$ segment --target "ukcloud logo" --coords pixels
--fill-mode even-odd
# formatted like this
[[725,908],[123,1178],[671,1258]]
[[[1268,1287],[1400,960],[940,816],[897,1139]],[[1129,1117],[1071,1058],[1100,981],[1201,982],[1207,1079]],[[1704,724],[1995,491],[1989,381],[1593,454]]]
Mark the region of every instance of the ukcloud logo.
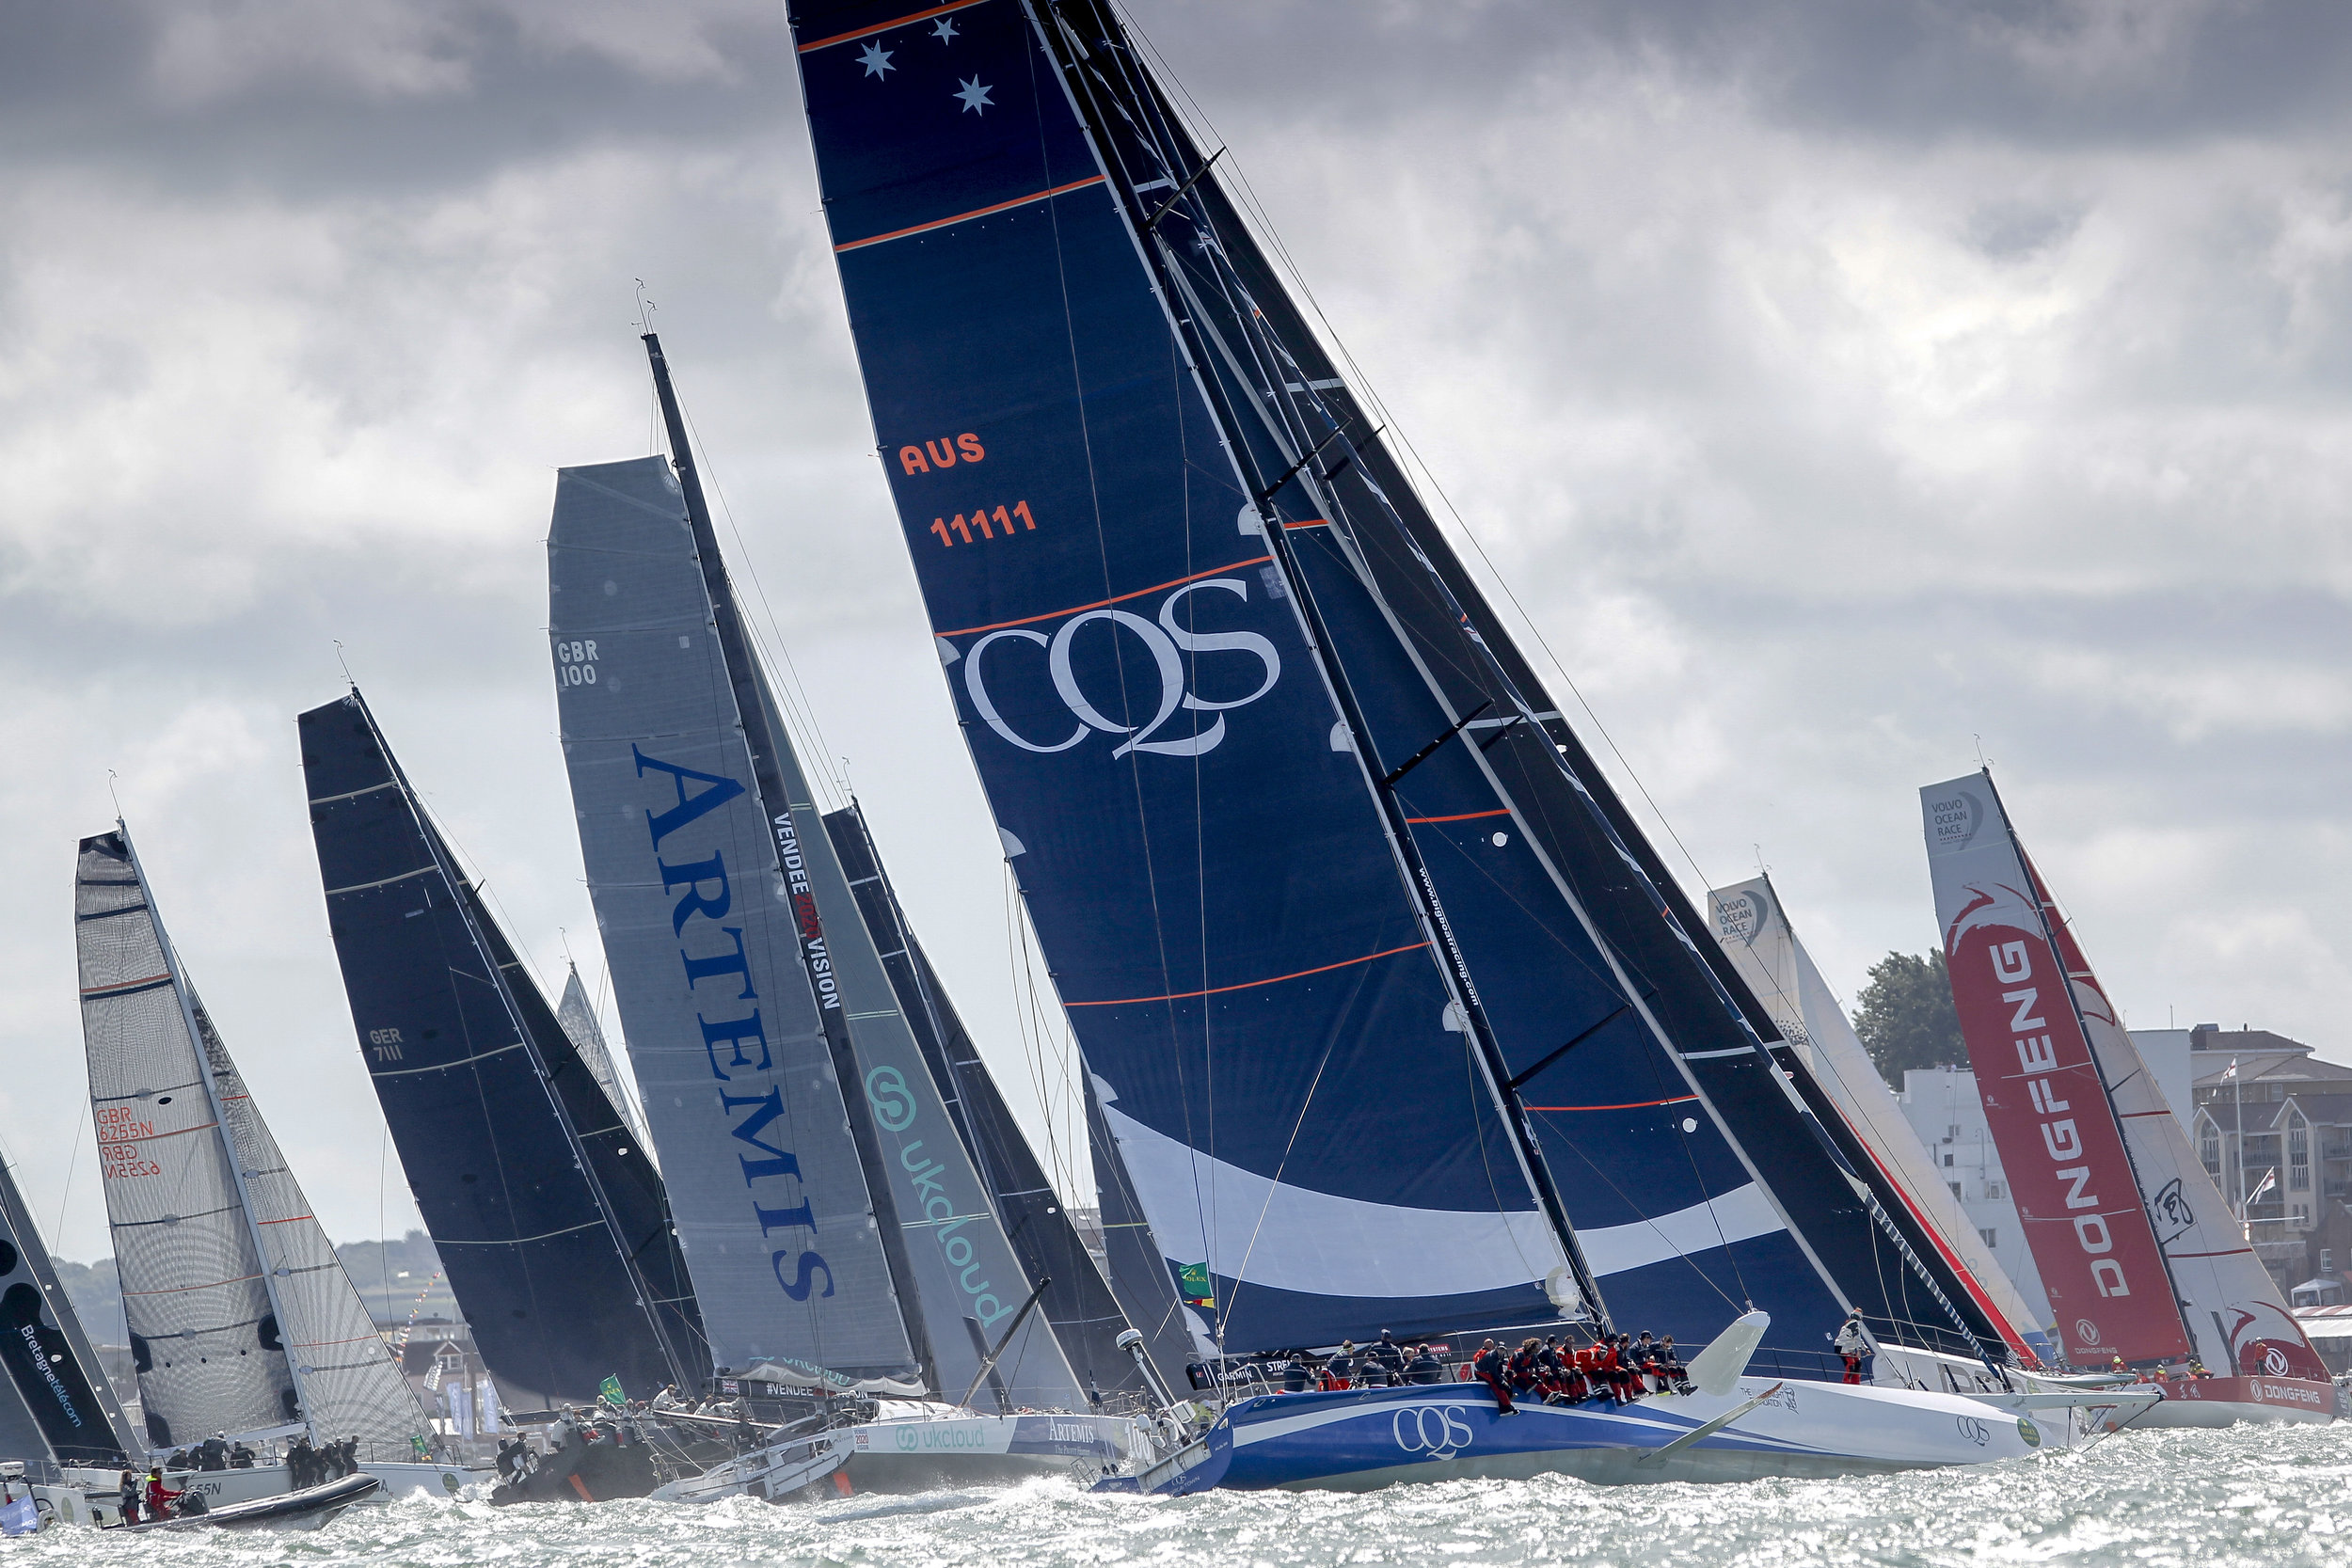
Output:
[[872,1069],[866,1079],[866,1091],[877,1123],[889,1132],[903,1132],[915,1119],[916,1108],[898,1068],[886,1065]]

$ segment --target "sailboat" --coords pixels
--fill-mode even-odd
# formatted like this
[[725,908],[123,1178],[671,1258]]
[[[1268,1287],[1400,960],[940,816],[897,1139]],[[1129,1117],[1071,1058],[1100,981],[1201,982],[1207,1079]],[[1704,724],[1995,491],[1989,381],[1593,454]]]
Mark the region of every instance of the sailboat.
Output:
[[2030,1352],[2027,1367],[2054,1361],[2055,1352],[2023,1294],[1998,1264],[1950,1191],[1796,932],[1769,874],[1708,893],[1715,939],[1756,995],[1772,1009],[1781,1037],[1798,1046],[1818,1083],[1830,1092],[1849,1126],[1965,1284]]
[[645,339],[675,466],[656,458],[560,470],[549,539],[550,629],[567,770],[609,971],[720,1379],[886,1395],[894,1402],[844,1474],[851,1485],[888,1486],[1124,1458],[1134,1423],[1097,1415],[1041,1302],[1055,1282],[1025,1269],[946,1101],[799,765],[722,562],[660,344]]
[[[1895,1362],[2003,1367],[2017,1354],[1872,1167],[1627,816],[1468,578],[1113,14],[1099,4],[980,0],[938,12],[803,0],[790,12],[827,215],[882,452],[961,723],[1089,1073],[1089,1087],[1221,1414],[1204,1436],[1144,1478],[1152,1486],[1372,1484],[1404,1477],[1569,1470],[1624,1480],[1857,1470],[1994,1458],[2046,1440],[2037,1426],[1942,1393],[1835,1386],[1827,1333],[1858,1307]],[[1513,1422],[1459,1395],[1354,1390],[1326,1408],[1225,1392],[1257,1352],[1565,1322],[1663,1328],[1686,1345],[1715,1340],[1771,1376],[1611,1411]]]
[[[230,1443],[306,1438],[320,1446],[356,1437],[358,1465],[390,1492],[453,1493],[471,1479],[466,1467],[434,1455],[430,1422],[342,1265],[173,948],[126,829],[80,841],[73,902],[88,1084],[105,1199],[149,1445],[157,1457],[225,1433]],[[291,1490],[291,1468],[280,1464],[196,1472],[186,1482],[217,1506]]]
[[[660,1175],[648,1152],[585,1063],[393,757],[371,710],[357,689],[298,718],[314,837],[333,936],[360,1049],[411,1189],[485,1363],[509,1393],[591,1404],[613,1380],[626,1396],[647,1398],[668,1384],[693,1392],[702,1383],[702,1323]],[[536,1474],[553,1496],[638,1497],[700,1463],[629,1447],[576,1444]]]
[[[2140,1425],[2222,1426],[2235,1421],[2328,1422],[2338,1406],[2330,1377],[2207,1173],[2019,838],[1988,769],[1922,789],[1923,828],[1953,996],[1990,1127],[2054,1315],[2053,1331],[2070,1360],[2087,1367],[2116,1360],[2143,1372],[2164,1370],[2166,1400]],[[2185,1375],[2193,1361],[2215,1375]]]

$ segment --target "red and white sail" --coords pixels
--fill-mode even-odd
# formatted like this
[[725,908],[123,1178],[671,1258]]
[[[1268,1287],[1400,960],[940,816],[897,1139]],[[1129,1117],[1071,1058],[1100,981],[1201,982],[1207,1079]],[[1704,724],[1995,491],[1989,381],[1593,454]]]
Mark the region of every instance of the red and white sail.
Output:
[[1994,1259],[1875,1067],[1847,1016],[1797,935],[1768,877],[1712,891],[1708,901],[1717,941],[1772,1018],[1783,1038],[1796,1046],[1859,1140],[2025,1365],[2033,1368],[2052,1353],[2036,1311]]
[[1928,852],[1954,995],[1986,1110],[2063,1340],[2075,1360],[2176,1361],[2192,1354],[2224,1376],[2325,1381],[2329,1377],[2216,1189],[2015,834],[1988,776],[1980,772],[1922,791]]
[[1989,777],[1980,772],[1921,791],[1929,861],[1954,1000],[1987,1118],[2051,1307],[2054,1333],[2069,1359],[2088,1366],[2120,1355],[2133,1363],[2181,1361],[2195,1354],[2105,1085],[2068,990],[2066,969],[2055,948]]

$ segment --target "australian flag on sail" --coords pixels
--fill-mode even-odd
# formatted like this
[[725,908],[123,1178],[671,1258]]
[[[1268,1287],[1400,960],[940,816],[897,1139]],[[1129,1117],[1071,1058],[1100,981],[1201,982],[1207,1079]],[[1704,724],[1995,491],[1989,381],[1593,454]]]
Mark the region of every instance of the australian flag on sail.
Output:
[[1540,1282],[1564,1260],[1468,1051],[1346,736],[1205,404],[1186,371],[1095,160],[1018,0],[986,0],[924,10],[804,1],[792,13],[827,210],[884,460],[961,721],[1121,1155],[1199,1330],[1237,1350],[1549,1312]]

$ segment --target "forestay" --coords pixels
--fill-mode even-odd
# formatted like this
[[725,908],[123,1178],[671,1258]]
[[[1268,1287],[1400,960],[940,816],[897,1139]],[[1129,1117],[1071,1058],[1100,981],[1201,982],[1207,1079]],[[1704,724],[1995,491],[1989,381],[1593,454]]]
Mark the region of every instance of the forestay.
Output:
[[700,1380],[700,1323],[668,1220],[660,1179],[580,1058],[400,773],[358,691],[301,715],[299,723],[313,829],[334,939],[361,1052],[411,1188],[485,1361],[501,1379],[548,1399],[592,1401],[607,1375],[634,1394]]
[[644,1148],[649,1159],[658,1155],[628,1087],[622,1082],[599,1022],[580,977],[576,964],[570,964],[556,1012],[558,1023],[600,1088],[617,1111],[639,1147]]

